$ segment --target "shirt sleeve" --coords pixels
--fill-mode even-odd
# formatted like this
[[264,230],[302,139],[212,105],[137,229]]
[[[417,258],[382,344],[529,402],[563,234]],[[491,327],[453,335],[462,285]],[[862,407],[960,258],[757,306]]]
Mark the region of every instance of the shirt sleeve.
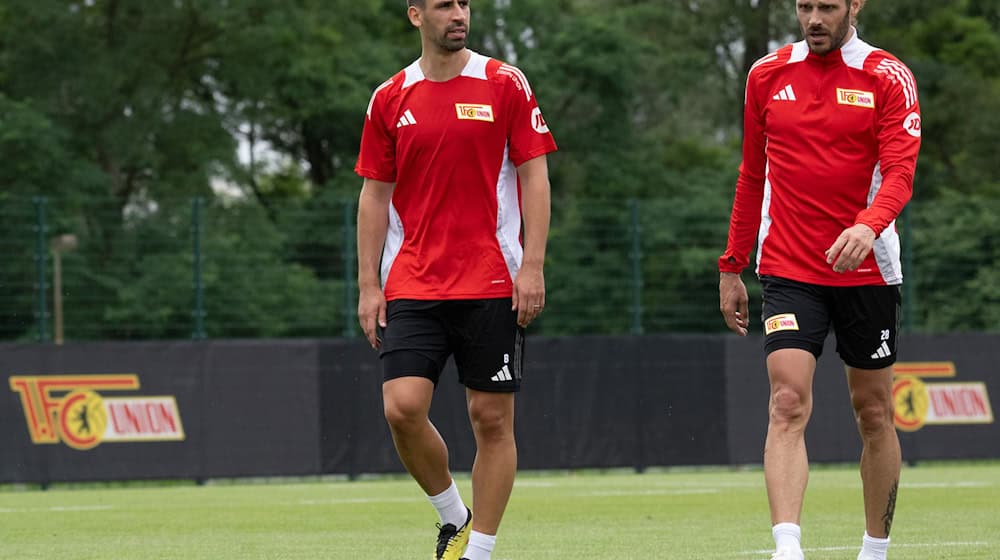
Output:
[[532,89],[523,73],[517,68],[505,64],[500,67],[499,73],[510,78],[506,92],[511,113],[508,132],[509,144],[509,157],[516,167],[531,159],[555,151],[557,147],[553,137],[543,117]]
[[719,271],[738,273],[748,266],[750,253],[760,226],[766,168],[766,140],[762,107],[759,102],[758,83],[752,70],[747,80],[744,113],[744,121],[743,158],[739,170],[730,222],[726,251],[718,260]]
[[386,126],[387,96],[383,90],[387,89],[394,81],[389,80],[378,87],[373,93],[369,104],[363,129],[359,154],[355,168],[355,173],[366,178],[391,183],[396,182],[395,137]]
[[857,214],[854,223],[868,225],[878,236],[900,213],[912,195],[912,184],[920,145],[921,121],[916,83],[910,71],[900,62],[886,58],[879,67],[888,67],[889,71],[882,81],[882,103],[876,124],[877,130],[879,161],[882,183],[870,206]]

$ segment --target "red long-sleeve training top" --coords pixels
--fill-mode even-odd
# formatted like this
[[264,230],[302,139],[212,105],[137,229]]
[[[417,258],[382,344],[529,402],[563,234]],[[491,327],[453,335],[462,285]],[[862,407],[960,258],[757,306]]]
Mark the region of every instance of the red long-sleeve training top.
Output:
[[[901,284],[900,242],[894,222],[911,196],[913,176],[920,144],[920,113],[915,80],[907,67],[891,54],[867,44],[852,29],[853,37],[839,49],[822,56],[810,52],[805,41],[788,45],[758,60],[749,73],[746,90],[743,152],[725,253],[719,259],[720,272],[739,272],[747,267],[756,232],[758,242],[757,273],[820,285],[837,286]],[[870,226],[878,236],[872,252],[856,270],[837,274],[826,261],[825,253],[844,229],[859,223]]]

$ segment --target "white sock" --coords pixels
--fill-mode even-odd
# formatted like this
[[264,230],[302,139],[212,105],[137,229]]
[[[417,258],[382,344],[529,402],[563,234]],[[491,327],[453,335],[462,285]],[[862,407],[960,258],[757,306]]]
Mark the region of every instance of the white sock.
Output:
[[772,527],[772,533],[777,550],[785,548],[796,550],[801,550],[801,529],[798,524],[790,523],[778,523]]
[[495,545],[496,540],[496,536],[484,534],[473,530],[470,534],[469,541],[463,559],[470,560],[491,560],[491,555]]
[[451,485],[443,492],[434,496],[428,496],[429,500],[436,509],[439,515],[442,525],[451,524],[457,528],[461,528],[466,523],[468,514],[467,509],[461,497],[453,479]]
[[870,537],[866,531],[863,538],[863,544],[860,556],[868,560],[886,560],[887,549],[890,541],[889,537],[883,538]]

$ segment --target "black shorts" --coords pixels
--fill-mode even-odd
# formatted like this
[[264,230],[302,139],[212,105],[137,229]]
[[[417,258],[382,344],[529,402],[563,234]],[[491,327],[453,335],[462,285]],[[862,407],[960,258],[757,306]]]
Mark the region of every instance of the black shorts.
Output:
[[779,349],[796,348],[810,351],[817,359],[821,355],[825,339],[832,323],[837,343],[836,350],[847,366],[862,369],[880,369],[892,365],[896,360],[901,301],[900,286],[871,286],[837,287],[815,285],[769,276],[761,276],[761,283],[763,290],[762,320],[765,332],[765,349],[767,354]]
[[387,303],[387,327],[382,329],[380,353],[385,381],[399,377],[416,376],[429,378],[436,386],[449,355],[454,356],[460,382],[470,389],[493,392],[516,392],[520,388],[523,364],[524,330],[516,324],[517,312],[512,310],[512,298],[497,299],[424,301],[420,300],[394,300]]

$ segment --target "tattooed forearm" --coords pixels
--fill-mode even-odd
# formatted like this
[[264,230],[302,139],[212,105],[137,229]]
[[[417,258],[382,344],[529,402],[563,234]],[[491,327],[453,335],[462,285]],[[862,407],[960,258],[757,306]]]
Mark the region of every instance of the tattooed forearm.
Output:
[[893,484],[890,490],[887,507],[885,512],[882,517],[883,520],[886,537],[888,537],[890,532],[893,520],[898,489],[898,480],[893,482]]

